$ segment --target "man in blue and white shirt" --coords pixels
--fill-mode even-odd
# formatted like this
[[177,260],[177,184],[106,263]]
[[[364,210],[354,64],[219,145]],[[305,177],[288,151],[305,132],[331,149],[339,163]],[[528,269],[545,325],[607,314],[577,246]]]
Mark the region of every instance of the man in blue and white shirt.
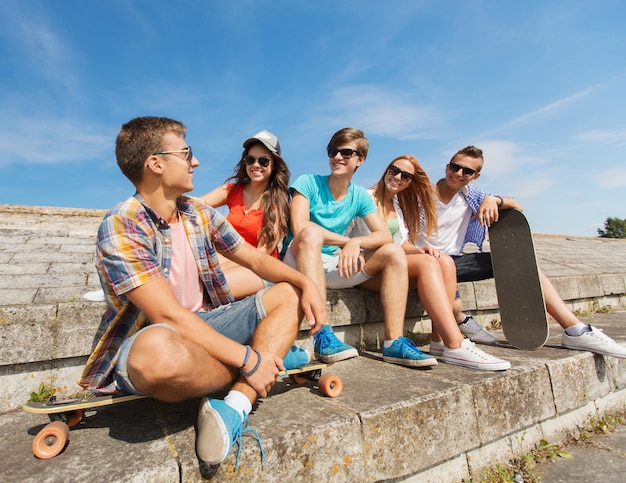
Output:
[[[436,182],[438,229],[438,233],[428,240],[421,238],[415,245],[422,247],[428,245],[453,257],[457,268],[457,278],[459,282],[480,280],[493,277],[490,253],[481,251],[488,227],[498,220],[500,209],[516,209],[522,211],[522,205],[512,198],[489,194],[477,188],[471,183],[479,178],[484,161],[482,150],[474,146],[468,146],[458,151],[446,166],[445,177]],[[607,336],[600,330],[590,325],[583,324],[567,307],[556,289],[547,277],[540,271],[540,275],[547,311],[563,328],[562,344],[564,348],[589,351],[619,357],[626,358],[626,349]],[[472,318],[464,315],[460,299],[455,302],[455,316],[462,332],[474,342],[492,344],[496,342],[496,338],[485,330]],[[480,252],[462,254],[462,250],[469,241],[478,245]]]

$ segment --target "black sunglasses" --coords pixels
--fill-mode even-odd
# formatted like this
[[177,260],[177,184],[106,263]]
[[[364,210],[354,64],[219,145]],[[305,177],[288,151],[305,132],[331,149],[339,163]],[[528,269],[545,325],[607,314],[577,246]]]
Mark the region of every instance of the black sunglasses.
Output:
[[344,159],[348,159],[355,155],[361,156],[361,155],[358,151],[351,149],[347,148],[341,149],[337,149],[333,147],[334,148],[329,148],[327,152],[329,157],[330,158],[334,158],[338,153],[341,154],[342,158]]
[[414,175],[413,174],[406,171],[403,171],[394,165],[390,165],[387,170],[387,171],[390,176],[395,177],[399,174],[401,175],[401,180],[405,182],[409,182],[413,180],[414,179]]
[[249,166],[253,165],[254,163],[258,161],[259,165],[263,167],[268,167],[271,161],[268,157],[264,157],[254,158],[253,156],[249,155],[245,157],[244,156],[243,160],[246,165]]
[[464,167],[456,163],[452,162],[450,162],[448,166],[450,170],[454,173],[459,172],[457,171],[462,170],[462,174],[466,176],[474,175],[474,174],[478,171],[468,167]]

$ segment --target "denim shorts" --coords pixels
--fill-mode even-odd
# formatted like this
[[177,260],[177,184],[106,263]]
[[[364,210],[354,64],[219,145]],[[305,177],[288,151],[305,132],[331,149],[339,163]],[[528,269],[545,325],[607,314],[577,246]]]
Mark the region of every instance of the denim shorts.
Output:
[[[342,289],[355,287],[363,283],[372,278],[363,269],[355,273],[349,278],[339,276],[339,271],[337,267],[339,259],[339,256],[324,254],[326,253],[321,253],[321,257],[323,269],[325,275],[326,285],[327,289]],[[289,247],[282,261],[294,269],[296,268],[296,259]]]
[[[255,294],[238,301],[217,308],[206,312],[196,312],[196,314],[221,334],[241,344],[249,343],[260,321],[265,318],[267,314],[262,302],[262,297],[267,289],[263,289]],[[140,391],[134,387],[128,375],[127,368],[127,361],[133,342],[140,333],[156,327],[163,327],[179,333],[174,327],[168,324],[156,323],[143,328],[123,343],[118,352],[118,356],[115,368],[115,378],[118,389],[126,393],[143,395]]]

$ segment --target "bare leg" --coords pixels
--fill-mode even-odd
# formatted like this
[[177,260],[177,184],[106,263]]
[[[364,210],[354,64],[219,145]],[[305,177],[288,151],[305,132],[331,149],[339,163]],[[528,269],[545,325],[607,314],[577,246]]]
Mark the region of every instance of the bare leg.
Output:
[[313,280],[319,289],[324,301],[326,301],[326,280],[321,261],[321,251],[323,243],[323,233],[321,228],[313,227],[306,227],[299,235],[295,237],[290,246],[292,253],[296,259],[296,269]]
[[226,258],[218,254],[219,264],[231,290],[233,296],[235,300],[239,300],[256,293],[264,287],[264,281],[250,270],[237,264]]
[[540,270],[539,272],[547,311],[559,324],[564,329],[566,329],[580,323],[579,319],[569,310],[556,289],[549,279]]
[[[156,327],[139,335],[133,344],[128,359],[129,377],[137,389],[165,401],[179,401],[212,393],[227,387],[237,380],[233,388],[241,392],[252,402],[257,398],[256,392],[242,377],[238,379],[238,369],[226,366],[211,356],[201,347],[188,339],[184,339],[177,333],[166,328]],[[298,290],[288,284],[282,283],[269,288],[262,296],[267,315],[259,324],[251,342],[251,347],[263,352],[272,352],[281,356],[285,354],[295,339],[298,330],[300,318]]]
[[364,269],[366,273],[375,277],[360,285],[367,290],[380,291],[381,302],[385,316],[385,340],[394,340],[404,335],[404,320],[408,291],[408,284],[406,258],[403,250],[397,245],[390,243],[381,247],[372,253],[368,254]]
[[409,279],[417,279],[417,289],[420,301],[424,306],[433,323],[433,330],[432,339],[436,341],[443,339],[445,345],[450,348],[459,348],[464,338],[457,325],[451,309],[451,298],[447,289],[438,259],[426,254],[407,255]]

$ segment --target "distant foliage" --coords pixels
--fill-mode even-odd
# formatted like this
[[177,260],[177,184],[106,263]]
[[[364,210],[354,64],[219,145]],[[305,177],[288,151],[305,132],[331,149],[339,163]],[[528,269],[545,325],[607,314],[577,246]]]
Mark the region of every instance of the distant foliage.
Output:
[[599,237],[610,238],[626,238],[626,219],[614,218],[609,217],[605,220],[604,229],[597,229]]

